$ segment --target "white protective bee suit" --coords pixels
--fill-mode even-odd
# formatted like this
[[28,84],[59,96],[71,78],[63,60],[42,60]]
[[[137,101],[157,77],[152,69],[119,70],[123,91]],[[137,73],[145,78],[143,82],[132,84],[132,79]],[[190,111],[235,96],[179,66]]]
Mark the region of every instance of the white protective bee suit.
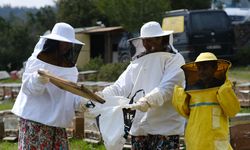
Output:
[[28,60],[25,67],[25,71],[22,78],[22,85],[19,93],[17,97],[14,105],[11,111],[16,115],[22,118],[44,124],[49,126],[60,127],[65,128],[70,126],[72,120],[75,115],[75,110],[79,109],[80,104],[87,102],[81,97],[65,91],[59,88],[51,83],[46,83],[45,85],[38,81],[38,75],[37,70],[42,68],[57,76],[76,83],[78,76],[78,71],[76,66],[70,67],[62,67],[53,65],[45,62],[38,59],[37,56],[42,49],[46,39],[41,37],[34,49],[34,52]]
[[[170,35],[170,44],[175,52],[176,53],[160,52],[150,53],[132,61],[127,68],[113,85],[107,87],[102,91],[103,95],[121,96],[131,98],[136,92],[140,90],[144,91],[145,95],[141,92],[137,94],[134,100],[136,101],[145,96],[149,100],[152,107],[145,113],[137,110],[135,116],[130,132],[131,135],[135,136],[152,134],[155,135],[182,135],[184,128],[184,119],[177,113],[173,107],[171,102],[174,85],[184,85],[184,74],[180,67],[185,63],[183,58],[180,53],[175,50],[172,45],[173,41],[172,35]],[[134,43],[135,47],[141,51],[146,48],[142,48],[142,44],[141,39],[135,39],[139,41]]]

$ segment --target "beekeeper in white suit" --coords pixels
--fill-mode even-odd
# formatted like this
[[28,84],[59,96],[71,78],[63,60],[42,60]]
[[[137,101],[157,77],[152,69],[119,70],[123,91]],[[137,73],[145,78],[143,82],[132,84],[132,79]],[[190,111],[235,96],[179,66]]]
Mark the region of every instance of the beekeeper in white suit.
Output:
[[87,102],[83,98],[61,89],[50,83],[48,78],[40,76],[37,71],[40,69],[46,70],[55,75],[76,83],[78,75],[78,71],[76,67],[76,61],[81,48],[85,44],[75,39],[75,31],[72,26],[66,23],[60,22],[62,23],[56,23],[51,33],[41,37],[34,50],[33,54],[28,60],[25,67],[25,71],[22,78],[22,86],[12,109],[13,113],[20,117],[19,127],[18,150],[29,149],[61,149],[68,150],[68,145],[66,127],[69,127],[77,109]]
[[[137,55],[127,68],[113,85],[107,87],[98,94],[105,96],[120,96],[127,97],[130,99],[137,93],[134,100],[135,100],[133,104],[126,104],[126,108],[136,109],[136,113],[130,132],[132,136],[132,149],[136,150],[139,149],[179,149],[179,135],[183,134],[184,126],[184,120],[174,109],[171,102],[174,85],[180,85],[184,86],[184,74],[180,67],[185,63],[183,58],[172,45],[173,41],[172,35],[173,31],[163,31],[157,22],[152,21],[142,25],[140,32],[140,37],[129,40],[131,41],[137,49],[140,49],[141,53]],[[144,47],[140,47],[140,45]],[[142,49],[146,50],[142,51]]]

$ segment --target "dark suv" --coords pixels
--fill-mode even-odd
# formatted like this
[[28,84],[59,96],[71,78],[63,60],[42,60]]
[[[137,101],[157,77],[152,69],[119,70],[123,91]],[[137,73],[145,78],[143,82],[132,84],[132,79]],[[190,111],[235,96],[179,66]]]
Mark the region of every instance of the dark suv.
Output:
[[199,53],[209,51],[215,54],[219,58],[224,58],[229,59],[233,56],[234,52],[234,32],[231,23],[230,19],[226,13],[222,10],[187,10],[179,10],[166,12],[164,19],[163,17],[162,28],[165,30],[174,30],[174,44],[175,48],[179,50],[182,55],[183,55],[187,62],[192,61],[197,57]]

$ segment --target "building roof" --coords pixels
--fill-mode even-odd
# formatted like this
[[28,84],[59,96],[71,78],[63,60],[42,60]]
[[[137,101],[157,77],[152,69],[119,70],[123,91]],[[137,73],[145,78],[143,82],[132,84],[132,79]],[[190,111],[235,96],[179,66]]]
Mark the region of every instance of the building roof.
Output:
[[123,27],[122,26],[108,27],[96,26],[92,26],[94,27],[79,28],[75,28],[75,32],[78,33],[93,33],[108,32],[118,30],[123,30]]

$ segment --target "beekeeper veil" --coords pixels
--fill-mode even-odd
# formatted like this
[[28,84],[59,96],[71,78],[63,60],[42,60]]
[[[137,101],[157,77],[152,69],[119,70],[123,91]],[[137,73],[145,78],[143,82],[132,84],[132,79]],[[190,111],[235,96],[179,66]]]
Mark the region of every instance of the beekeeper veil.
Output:
[[[213,53],[207,52],[203,52],[198,56],[194,62],[187,63],[181,67],[183,70],[185,74],[186,82],[186,90],[198,89],[202,89],[199,87],[195,86],[198,81],[199,81],[198,68],[197,63],[208,62],[213,62],[213,64],[216,64],[216,69],[214,73],[214,78],[216,78],[218,83],[224,83],[227,78],[228,78],[227,75],[228,69],[230,68],[231,64],[229,61],[222,59],[217,59],[217,58]],[[215,87],[217,86],[219,85],[215,85]]]
[[140,36],[135,38],[129,39],[128,42],[130,42],[132,49],[134,48],[135,50],[135,54],[132,56],[135,57],[142,53],[146,51],[145,47],[143,45],[142,39],[150,38],[163,37],[167,37],[163,39],[167,39],[169,41],[163,41],[167,44],[163,46],[165,46],[166,51],[172,51],[176,53],[178,52],[173,46],[173,31],[163,31],[159,23],[154,21],[152,21],[143,25],[140,30]]
[[75,65],[79,54],[81,49],[84,44],[85,43],[80,42],[79,40],[75,39],[75,32],[73,28],[73,27],[66,23],[56,23],[52,30],[52,32],[46,35],[40,36],[40,40],[39,41],[36,45],[34,51],[32,55],[35,56],[36,56],[41,52],[47,52],[57,50],[59,50],[59,43],[62,42],[70,43],[68,49],[68,51],[62,55],[65,59]]

